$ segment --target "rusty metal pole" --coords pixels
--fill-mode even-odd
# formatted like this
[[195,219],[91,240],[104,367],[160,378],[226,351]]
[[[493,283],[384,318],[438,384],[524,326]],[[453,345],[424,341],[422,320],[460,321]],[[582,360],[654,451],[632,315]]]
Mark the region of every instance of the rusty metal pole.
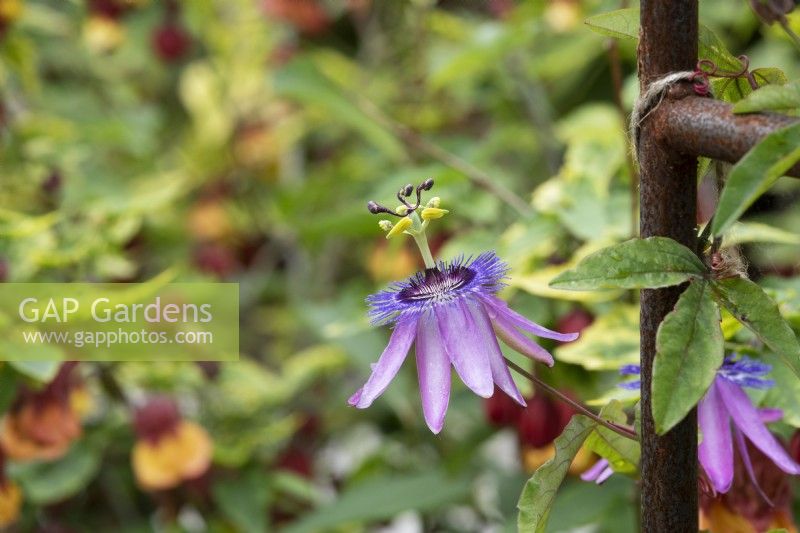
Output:
[[[766,135],[800,121],[797,117],[793,117],[772,113],[734,114],[731,105],[714,99],[696,96],[690,88],[680,94],[676,91],[663,101],[648,119],[654,130],[659,134],[659,143],[687,153],[695,154],[733,163],[737,161]],[[800,163],[786,171],[789,176],[800,177]]]
[[[674,306],[684,287],[641,291],[641,341],[642,399],[641,530],[647,533],[693,533],[698,531],[697,450],[697,423],[694,409],[677,427],[661,437],[656,434],[650,406],[650,389],[657,328],[665,316]],[[656,123],[646,119],[639,133],[640,189],[640,232],[642,237],[667,236],[694,250],[696,246],[696,156],[679,151],[661,142]],[[638,69],[642,93],[650,82],[668,73],[693,69],[697,61],[698,21],[698,0],[641,0],[641,30],[638,54]]]

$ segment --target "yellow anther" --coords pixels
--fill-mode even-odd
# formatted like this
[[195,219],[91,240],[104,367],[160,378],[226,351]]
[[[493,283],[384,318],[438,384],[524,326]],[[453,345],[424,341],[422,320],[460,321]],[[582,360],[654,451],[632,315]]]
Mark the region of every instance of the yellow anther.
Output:
[[441,201],[440,197],[433,197],[427,202],[426,207],[439,208],[441,203]]
[[408,229],[412,226],[412,222],[410,218],[403,218],[394,225],[394,226],[389,232],[386,237],[390,238],[403,232]]
[[404,216],[408,214],[408,208],[404,206],[400,206],[396,207],[395,212],[399,215]]
[[422,220],[429,220],[441,218],[450,211],[434,207],[427,207],[422,210],[421,215]]
[[393,224],[388,220],[380,220],[378,224],[381,230],[388,232],[393,228]]

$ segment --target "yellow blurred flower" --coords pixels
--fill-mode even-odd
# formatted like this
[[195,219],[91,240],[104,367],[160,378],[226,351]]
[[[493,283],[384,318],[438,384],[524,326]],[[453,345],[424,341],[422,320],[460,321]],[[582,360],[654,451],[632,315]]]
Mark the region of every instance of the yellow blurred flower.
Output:
[[211,438],[203,428],[194,422],[182,420],[175,404],[168,397],[154,397],[135,413],[135,426],[138,437],[132,451],[132,467],[138,484],[145,490],[155,491],[173,488],[185,481],[198,478],[208,470],[211,464],[213,446]]
[[12,480],[7,480],[0,485],[0,528],[5,528],[12,524],[18,519],[22,502],[22,495],[18,486]]
[[234,233],[229,214],[222,202],[216,199],[198,201],[190,210],[187,217],[187,226],[190,233],[197,239],[201,241],[215,241],[227,239]]
[[105,53],[112,52],[121,45],[125,38],[125,33],[124,29],[119,22],[109,17],[103,16],[91,16],[86,22],[83,29],[83,38],[86,45],[93,53]]
[[0,19],[4,22],[10,22],[18,19],[23,11],[23,6],[21,0],[0,0]]
[[185,480],[195,479],[205,473],[210,466],[213,449],[211,439],[203,428],[192,422],[182,420],[174,432],[153,443],[143,438],[134,445],[132,458],[133,468],[138,483],[144,490],[163,490],[175,487]]

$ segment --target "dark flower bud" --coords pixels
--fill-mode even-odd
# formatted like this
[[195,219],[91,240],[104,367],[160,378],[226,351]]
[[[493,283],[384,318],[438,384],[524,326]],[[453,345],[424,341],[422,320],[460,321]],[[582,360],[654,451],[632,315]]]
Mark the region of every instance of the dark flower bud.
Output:
[[408,184],[402,189],[402,194],[407,197],[411,195],[414,190],[414,188],[412,184]]
[[424,181],[423,182],[419,187],[422,190],[429,191],[427,190],[433,189],[432,188],[434,184],[434,180],[431,178],[429,178]]
[[373,214],[378,214],[382,212],[383,212],[383,210],[380,205],[373,201],[368,201],[367,206],[368,210]]

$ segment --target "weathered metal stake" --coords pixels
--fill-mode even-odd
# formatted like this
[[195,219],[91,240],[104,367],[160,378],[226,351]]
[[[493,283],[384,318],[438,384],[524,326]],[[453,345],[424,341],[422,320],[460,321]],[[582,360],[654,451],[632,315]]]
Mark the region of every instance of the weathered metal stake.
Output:
[[[698,530],[697,451],[697,424],[694,410],[676,427],[663,436],[656,435],[650,407],[650,389],[657,328],[664,317],[674,306],[684,287],[641,291],[641,362],[642,448],[641,529],[648,533],[693,533]],[[661,142],[656,122],[648,119],[643,124],[639,135],[640,187],[640,232],[642,237],[659,236],[669,237],[694,250],[696,246],[696,155],[680,151]],[[638,54],[638,68],[642,92],[653,80],[671,72],[692,70],[697,62],[698,16],[698,0],[641,0],[641,30]]]

